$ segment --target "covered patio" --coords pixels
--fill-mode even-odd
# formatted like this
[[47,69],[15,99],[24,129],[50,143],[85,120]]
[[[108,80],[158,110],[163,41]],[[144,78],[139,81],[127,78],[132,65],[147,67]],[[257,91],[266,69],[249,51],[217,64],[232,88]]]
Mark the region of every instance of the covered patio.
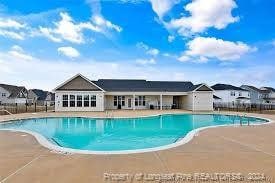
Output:
[[178,109],[184,109],[184,104],[185,98],[187,98],[188,94],[172,94],[159,94],[151,93],[153,94],[143,93],[138,93],[132,94],[127,93],[123,94],[119,94],[105,95],[104,102],[106,110],[107,109],[129,109],[133,110],[142,109],[151,109],[151,110],[155,109],[159,110]]

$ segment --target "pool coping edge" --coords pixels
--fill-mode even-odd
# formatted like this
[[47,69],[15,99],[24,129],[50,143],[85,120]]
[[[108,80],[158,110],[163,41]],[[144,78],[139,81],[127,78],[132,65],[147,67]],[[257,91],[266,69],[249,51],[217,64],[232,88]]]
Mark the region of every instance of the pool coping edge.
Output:
[[[79,150],[71,148],[62,147],[54,144],[47,139],[47,138],[40,134],[39,133],[27,130],[13,129],[0,129],[0,131],[4,131],[19,132],[27,133],[35,137],[38,142],[44,147],[50,150],[55,153],[66,154],[80,154],[103,155],[109,155],[130,154],[143,153],[159,151],[171,149],[185,144],[189,142],[201,131],[206,130],[204,129],[223,127],[239,127],[241,126],[237,124],[233,124],[231,125],[218,125],[198,128],[191,131],[187,133],[184,137],[177,141],[173,143],[167,145],[151,148],[131,150],[108,151],[101,151],[83,150]],[[165,115],[174,114],[178,115],[183,114],[207,114],[228,115],[234,115],[239,116],[241,115],[231,114],[227,114],[207,113],[166,113],[162,114],[157,114],[144,116],[132,117],[114,117],[117,118],[136,118],[149,117]],[[260,124],[261,123],[254,124],[250,124],[250,126],[252,126],[267,125],[275,122],[275,121],[272,120],[268,118],[260,117],[252,115],[247,115],[244,117],[252,117],[254,118],[266,120],[267,122]],[[55,117],[49,116],[51,117],[33,117],[17,119],[9,120],[1,122],[2,124],[5,123],[11,123],[16,120],[32,119],[47,118],[58,118],[58,116],[53,116]],[[77,116],[79,117],[86,118],[91,118],[101,119],[104,117],[98,118],[100,117],[97,117]],[[61,116],[59,117],[63,117],[65,116]]]

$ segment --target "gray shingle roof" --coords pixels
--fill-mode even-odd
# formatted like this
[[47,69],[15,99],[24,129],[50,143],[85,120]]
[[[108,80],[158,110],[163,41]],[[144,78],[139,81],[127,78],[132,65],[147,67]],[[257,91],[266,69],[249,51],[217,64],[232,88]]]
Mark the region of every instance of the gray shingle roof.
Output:
[[49,91],[47,95],[50,95],[50,99],[48,100],[52,101],[55,101],[55,93],[50,92]]
[[100,79],[97,81],[91,81],[94,83],[105,90],[106,91],[127,91],[148,92],[158,92],[162,91],[173,92],[186,92],[191,91],[195,88],[192,82],[180,82],[174,81],[176,82],[170,81],[148,81],[144,80],[118,79]]
[[275,89],[271,87],[261,87],[264,88],[267,90],[275,92]]
[[9,98],[16,98],[19,94],[21,91],[25,89],[25,87],[21,86],[17,86],[4,84],[0,84],[0,88],[1,87],[8,91],[10,94]]
[[221,98],[215,95],[213,95],[213,98],[216,99],[221,99]]
[[31,89],[31,91],[32,91],[38,96],[37,100],[41,100],[42,101],[46,99],[47,95],[47,93],[49,92],[38,89]]
[[235,99],[249,99],[251,98],[245,97],[238,97]]
[[246,91],[248,90],[242,89],[242,88],[227,84],[216,84],[211,87],[211,88],[215,90],[237,90]]
[[243,85],[240,87],[246,87],[258,92],[261,92],[261,90],[253,86],[249,85]]

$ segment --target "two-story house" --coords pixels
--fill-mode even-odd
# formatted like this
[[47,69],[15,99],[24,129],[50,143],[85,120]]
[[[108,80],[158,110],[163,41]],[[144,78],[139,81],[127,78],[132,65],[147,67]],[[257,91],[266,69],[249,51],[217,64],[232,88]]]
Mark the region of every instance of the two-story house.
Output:
[[274,104],[275,102],[275,89],[271,87],[262,87],[260,88],[261,92],[261,96],[260,96],[263,101],[263,103],[270,103]]
[[30,103],[34,104],[35,102],[38,105],[53,105],[54,103],[55,98],[54,97],[54,93],[48,92],[50,91],[46,91],[39,89],[32,89],[28,90],[28,96]]
[[249,85],[242,85],[241,88],[246,90],[249,91],[250,97],[250,99],[251,103],[255,104],[259,104],[263,103],[263,101],[262,97],[263,91],[256,87]]
[[4,84],[0,84],[0,104],[25,104],[28,100],[28,92],[26,88],[22,86],[17,86]]
[[216,84],[211,87],[213,90],[214,88],[214,97],[215,95],[218,99],[219,100],[214,99],[214,104],[217,103],[223,103],[227,105],[228,106],[233,106],[231,107],[241,104],[249,104],[250,102],[250,95],[248,90],[242,88],[227,84]]

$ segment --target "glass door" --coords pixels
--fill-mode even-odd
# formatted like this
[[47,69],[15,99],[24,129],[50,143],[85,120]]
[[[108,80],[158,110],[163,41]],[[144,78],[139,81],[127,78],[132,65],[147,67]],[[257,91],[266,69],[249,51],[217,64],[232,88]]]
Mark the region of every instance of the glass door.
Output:
[[128,108],[131,108],[132,106],[132,99],[130,98],[128,98]]

